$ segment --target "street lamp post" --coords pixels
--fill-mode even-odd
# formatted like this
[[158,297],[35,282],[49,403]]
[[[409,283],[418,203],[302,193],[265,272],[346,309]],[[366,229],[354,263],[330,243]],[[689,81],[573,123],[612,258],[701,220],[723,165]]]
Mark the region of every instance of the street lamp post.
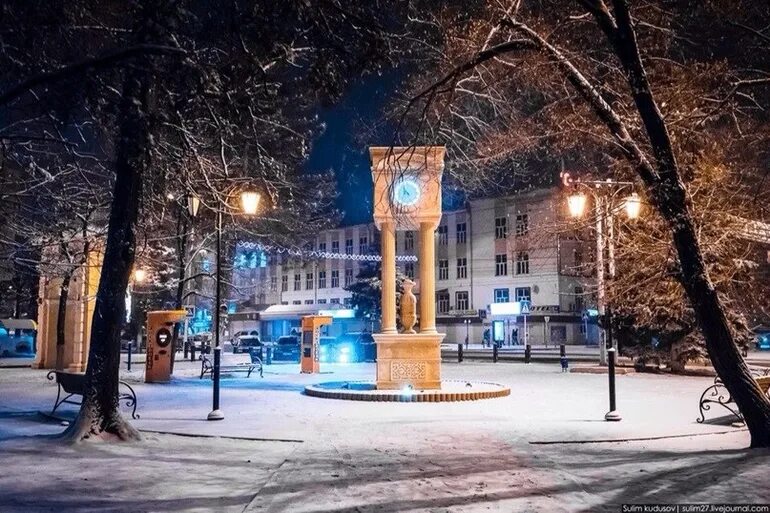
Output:
[[[214,359],[212,372],[213,392],[212,411],[207,415],[207,420],[221,420],[225,418],[220,406],[220,384],[221,350],[220,342],[221,312],[221,249],[223,208],[217,204],[216,211],[216,256],[215,289],[214,336]],[[243,191],[240,195],[242,212],[247,215],[252,215],[256,214],[260,198],[258,193],[250,191]],[[188,210],[192,218],[196,218],[201,202],[197,196],[191,195],[188,199]]]
[[[606,421],[620,421],[621,417],[616,407],[615,366],[618,350],[613,342],[611,306],[607,306],[605,273],[606,271],[611,282],[615,277],[614,224],[615,209],[612,201],[621,191],[633,187],[633,183],[608,179],[604,181],[583,181],[571,179],[569,173],[561,173],[564,185],[573,187],[573,192],[568,198],[568,209],[572,217],[582,217],[588,198],[579,188],[589,191],[593,199],[595,212],[597,288],[597,306],[604,325],[604,343],[600,343],[600,365],[608,365],[609,411],[605,416]],[[623,202],[628,219],[637,219],[641,212],[641,198],[633,191]],[[608,261],[606,268],[604,259],[606,245]]]

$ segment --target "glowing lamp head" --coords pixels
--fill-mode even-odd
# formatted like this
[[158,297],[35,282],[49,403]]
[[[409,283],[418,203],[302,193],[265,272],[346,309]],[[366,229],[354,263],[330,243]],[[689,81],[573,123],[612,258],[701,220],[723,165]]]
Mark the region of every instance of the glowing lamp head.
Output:
[[191,194],[187,199],[187,203],[188,211],[191,217],[196,217],[200,206],[200,198]]
[[587,200],[585,194],[576,191],[568,197],[568,209],[571,217],[577,218],[582,217],[583,213],[584,213]]
[[134,272],[134,279],[137,283],[141,283],[145,281],[146,277],[146,271],[142,269],[136,269]]
[[241,206],[244,213],[248,215],[256,215],[260,199],[259,193],[252,191],[243,191],[240,196],[241,202]]
[[625,199],[625,208],[628,219],[636,219],[639,217],[641,210],[641,199],[637,193],[633,193]]

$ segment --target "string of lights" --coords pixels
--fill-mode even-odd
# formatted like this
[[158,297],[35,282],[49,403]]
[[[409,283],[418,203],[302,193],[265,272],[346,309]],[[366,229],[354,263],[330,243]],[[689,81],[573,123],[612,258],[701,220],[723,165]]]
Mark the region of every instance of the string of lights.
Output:
[[[352,254],[312,250],[305,250],[285,248],[276,246],[266,245],[261,243],[244,241],[239,241],[238,246],[251,250],[259,250],[267,253],[280,254],[307,259],[324,259],[343,260],[358,261],[377,262],[382,260],[381,255],[369,254]],[[396,262],[417,262],[417,256],[415,255],[396,255]]]

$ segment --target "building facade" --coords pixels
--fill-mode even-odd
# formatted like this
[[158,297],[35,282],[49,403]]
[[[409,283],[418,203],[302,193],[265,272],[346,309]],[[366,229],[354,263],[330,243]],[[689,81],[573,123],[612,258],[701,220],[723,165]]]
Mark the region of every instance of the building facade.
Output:
[[[467,334],[470,343],[482,343],[493,319],[490,304],[527,300],[533,305],[527,320],[527,338],[532,345],[597,343],[591,329],[586,336],[582,315],[588,303],[586,280],[579,272],[583,264],[583,243],[559,231],[564,225],[562,200],[558,188],[543,188],[504,197],[471,200],[463,209],[444,212],[435,237],[436,309],[438,330],[446,334],[445,344],[464,343]],[[344,258],[307,259],[279,254],[258,254],[254,256],[236,257],[235,288],[240,291],[252,290],[255,305],[263,305],[265,326],[260,327],[264,337],[273,339],[298,323],[300,315],[349,306],[351,294],[343,289],[355,281],[363,263],[355,259],[357,255],[378,254],[378,233],[372,222],[324,231],[305,249],[340,255]],[[414,231],[398,231],[396,241],[396,255],[418,255],[420,239]],[[506,317],[506,343],[524,343],[523,318]],[[291,306],[291,313],[279,324],[273,323],[267,305]],[[400,271],[416,281],[419,274],[419,262],[398,262]],[[372,329],[361,320],[359,325],[347,325],[348,330]],[[239,268],[237,259],[258,264]]]

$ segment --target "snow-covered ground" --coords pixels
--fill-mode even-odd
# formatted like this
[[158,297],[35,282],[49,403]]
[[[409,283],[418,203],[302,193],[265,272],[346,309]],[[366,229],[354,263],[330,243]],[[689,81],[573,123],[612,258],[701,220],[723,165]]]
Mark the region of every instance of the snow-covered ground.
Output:
[[511,387],[512,396],[485,401],[452,403],[363,403],[314,398],[302,395],[304,384],[373,377],[372,364],[326,366],[320,376],[299,375],[297,365],[272,365],[263,378],[223,378],[222,405],[226,419],[220,422],[205,421],[211,403],[211,381],[196,379],[197,365],[182,361],[172,385],[141,384],[141,367],[123,377],[136,384],[141,418],[133,422],[148,438],[141,444],[88,444],[74,448],[31,435],[56,433],[64,428],[56,422],[43,422],[37,411],[49,409],[57,391],[40,370],[6,369],[0,371],[0,511],[293,511],[302,512],[359,511],[619,511],[619,504],[645,502],[770,502],[766,474],[770,451],[747,451],[748,432],[728,426],[696,424],[698,398],[711,379],[635,374],[618,376],[618,404],[624,420],[616,424],[602,421],[607,408],[607,376],[561,373],[557,365],[470,363],[444,365],[444,378],[499,382]]

